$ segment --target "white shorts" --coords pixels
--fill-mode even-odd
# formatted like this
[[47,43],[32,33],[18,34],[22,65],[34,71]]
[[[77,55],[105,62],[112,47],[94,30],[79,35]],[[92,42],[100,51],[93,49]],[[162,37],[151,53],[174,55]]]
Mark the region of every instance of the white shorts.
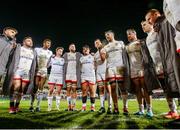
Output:
[[66,74],[66,78],[65,82],[71,82],[76,83],[77,82],[77,78],[76,74]]
[[111,68],[107,68],[107,77],[106,77],[109,81],[109,79],[118,80],[124,80],[124,67],[109,67]]
[[144,76],[144,70],[139,70],[135,69],[137,70],[134,69],[132,70],[131,71],[131,77],[132,79],[139,78],[143,78]]
[[49,76],[48,85],[52,85],[63,86],[63,76],[61,75],[54,75],[52,74]]
[[156,75],[159,76],[164,74],[163,69],[163,68],[162,64],[157,64],[155,67]]
[[91,84],[95,85],[96,81],[96,78],[95,77],[81,76],[81,84],[86,83],[84,82],[89,82]]
[[101,82],[106,80],[106,74],[104,73],[96,73],[96,82]]
[[29,83],[30,82],[29,78],[30,80],[30,76],[29,72],[21,69],[17,69],[15,73],[14,74],[13,80],[21,80],[23,82]]
[[36,74],[37,76],[42,77],[47,77],[47,68],[46,70],[44,69],[39,69]]

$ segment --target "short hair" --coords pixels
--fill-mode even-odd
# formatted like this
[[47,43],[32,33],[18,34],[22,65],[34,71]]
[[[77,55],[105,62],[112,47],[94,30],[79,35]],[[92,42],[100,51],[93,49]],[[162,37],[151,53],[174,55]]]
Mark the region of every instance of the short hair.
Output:
[[144,22],[148,22],[146,20],[142,20],[141,22],[141,26]]
[[32,41],[32,37],[28,36],[23,38],[23,42],[27,39],[31,39]]
[[126,33],[132,32],[133,33],[136,35],[136,32],[134,28],[129,28],[131,29],[127,29]]
[[150,13],[152,14],[159,13],[160,14],[159,10],[155,9],[151,9],[147,11],[146,15]]
[[98,41],[102,41],[98,38],[94,40],[94,42],[100,40]]
[[104,40],[97,39],[94,41],[98,41],[99,40],[101,43],[103,47],[108,43],[106,42],[108,41]]
[[82,46],[84,47],[82,48],[86,48],[90,49],[89,45],[86,44]]
[[69,46],[74,45],[76,44],[72,43],[68,46],[71,47]]
[[64,50],[64,48],[62,47],[57,47],[56,50],[57,52],[59,49]]
[[7,30],[12,30],[16,32],[17,35],[18,33],[17,29],[16,29],[12,27],[6,27],[3,29],[3,33]]
[[111,30],[109,30],[105,32],[105,34],[112,33],[114,36],[114,32]]
[[50,39],[47,38],[43,40],[43,43],[48,42],[46,41],[52,42]]

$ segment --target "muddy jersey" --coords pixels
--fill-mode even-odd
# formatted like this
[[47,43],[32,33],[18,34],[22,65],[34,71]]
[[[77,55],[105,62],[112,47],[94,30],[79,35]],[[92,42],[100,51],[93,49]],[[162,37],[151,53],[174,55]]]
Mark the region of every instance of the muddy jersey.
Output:
[[106,45],[103,49],[104,52],[104,49],[107,55],[107,68],[118,67],[123,67],[124,65],[122,55],[122,51],[124,48],[125,47],[123,42],[121,41],[113,41],[115,42],[111,42]]
[[97,51],[94,56],[94,58],[96,66],[96,73],[101,73],[102,74],[106,73],[106,60],[103,62],[102,62],[99,51]]
[[52,55],[53,54],[52,51],[51,51],[47,49],[48,50],[41,48],[35,48],[35,50],[37,53],[38,66],[38,70],[42,70],[47,71],[47,63],[49,59]]
[[139,70],[143,69],[142,62],[142,61],[141,46],[139,41],[136,41],[129,43],[126,47],[128,53],[130,65],[131,70]]

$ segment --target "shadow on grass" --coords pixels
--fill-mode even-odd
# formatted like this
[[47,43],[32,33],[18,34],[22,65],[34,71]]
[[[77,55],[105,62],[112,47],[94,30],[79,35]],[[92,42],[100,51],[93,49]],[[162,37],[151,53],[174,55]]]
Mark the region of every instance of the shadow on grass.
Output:
[[54,128],[58,126],[56,126],[42,122],[36,121],[38,122],[31,121],[26,119],[12,118],[5,118],[1,117],[0,122],[0,129],[26,129],[24,128],[28,129],[32,129],[37,128],[37,129],[44,128]]
[[169,121],[168,123],[164,124],[164,127],[170,129],[180,129],[180,119],[175,119],[177,120]]
[[129,115],[125,117],[126,128],[129,129],[139,129],[139,127],[135,120],[130,117],[132,116]]

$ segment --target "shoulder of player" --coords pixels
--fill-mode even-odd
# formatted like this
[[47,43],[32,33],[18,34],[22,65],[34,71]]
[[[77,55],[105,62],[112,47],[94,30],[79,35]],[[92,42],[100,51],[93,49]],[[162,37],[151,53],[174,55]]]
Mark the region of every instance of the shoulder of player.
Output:
[[35,47],[34,49],[36,51],[38,51],[43,48]]
[[124,45],[124,42],[120,40],[121,41],[115,41],[115,43]]
[[51,50],[47,50],[49,54],[50,53],[52,56],[53,54],[53,52]]

